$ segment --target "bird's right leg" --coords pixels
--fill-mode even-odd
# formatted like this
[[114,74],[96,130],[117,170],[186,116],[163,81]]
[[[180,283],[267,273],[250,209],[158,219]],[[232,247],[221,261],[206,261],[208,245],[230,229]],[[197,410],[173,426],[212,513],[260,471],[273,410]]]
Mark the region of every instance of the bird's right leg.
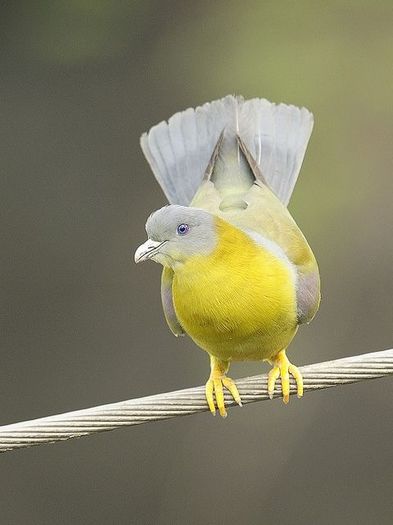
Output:
[[268,375],[268,394],[271,400],[274,394],[275,381],[280,377],[281,381],[283,398],[284,403],[287,404],[289,401],[290,390],[289,375],[290,374],[294,377],[297,385],[297,395],[299,398],[303,396],[303,379],[300,370],[288,360],[285,349],[277,353],[277,354],[272,361],[273,366]]
[[210,360],[211,372],[205,388],[206,398],[211,412],[214,416],[216,412],[216,404],[222,418],[227,416],[224,399],[223,387],[227,388],[237,403],[242,407],[240,395],[234,381],[225,375],[229,368],[229,362],[222,360],[210,355]]

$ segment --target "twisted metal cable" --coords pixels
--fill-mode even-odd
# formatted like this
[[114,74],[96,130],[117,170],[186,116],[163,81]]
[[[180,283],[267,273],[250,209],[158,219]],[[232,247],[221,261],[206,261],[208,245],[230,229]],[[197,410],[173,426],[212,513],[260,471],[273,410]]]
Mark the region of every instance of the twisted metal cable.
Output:
[[[104,405],[4,426],[0,427],[0,452],[2,452],[84,436],[98,432],[113,430],[117,428],[188,415],[208,410],[203,386],[197,387]],[[304,381],[304,391],[308,392],[385,376],[393,374],[393,349],[300,367]],[[270,399],[267,392],[267,374],[240,379],[236,381],[243,404]],[[230,395],[225,395],[226,407],[237,406]],[[296,393],[296,384],[291,378],[291,394]],[[282,395],[278,385],[274,398]]]

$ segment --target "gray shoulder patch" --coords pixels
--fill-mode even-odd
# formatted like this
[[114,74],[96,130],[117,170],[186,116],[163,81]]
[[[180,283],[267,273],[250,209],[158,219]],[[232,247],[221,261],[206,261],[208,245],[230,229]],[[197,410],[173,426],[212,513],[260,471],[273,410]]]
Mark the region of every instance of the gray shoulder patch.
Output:
[[175,336],[179,336],[186,335],[176,315],[173,302],[172,286],[173,282],[173,271],[168,268],[164,268],[162,273],[161,286],[161,296],[163,309],[165,318],[170,329]]
[[297,290],[297,315],[299,324],[308,323],[312,320],[318,310],[320,299],[320,280],[318,271],[307,274],[298,273]]

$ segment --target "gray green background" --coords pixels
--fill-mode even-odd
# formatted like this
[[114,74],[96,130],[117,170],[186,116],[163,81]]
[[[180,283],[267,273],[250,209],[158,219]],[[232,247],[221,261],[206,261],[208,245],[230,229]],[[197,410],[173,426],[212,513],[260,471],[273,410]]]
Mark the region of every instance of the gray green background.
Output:
[[[319,258],[324,297],[319,315],[311,325],[301,329],[289,352],[296,364],[305,364],[392,347],[393,293],[392,205],[393,81],[393,7],[390,1],[92,1],[38,1],[1,2],[0,39],[1,304],[0,424],[201,384],[208,376],[208,358],[188,339],[175,339],[165,325],[160,304],[159,265],[133,265],[133,251],[145,239],[144,223],[149,213],[166,202],[139,149],[139,134],[178,110],[232,93],[308,106],[315,114],[315,128],[290,208]],[[392,380],[387,379],[307,395],[286,407],[278,400],[231,410],[227,421],[205,414],[118,431],[59,444],[0,455],[0,522],[6,524],[283,524],[391,524],[393,520]],[[233,365],[233,378],[266,371],[264,364]]]

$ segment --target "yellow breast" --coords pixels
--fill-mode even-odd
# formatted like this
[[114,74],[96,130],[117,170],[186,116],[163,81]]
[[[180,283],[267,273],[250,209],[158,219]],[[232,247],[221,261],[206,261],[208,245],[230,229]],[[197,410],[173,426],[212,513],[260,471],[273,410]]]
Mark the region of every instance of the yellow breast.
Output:
[[173,297],[176,314],[183,328],[200,347],[222,359],[242,360],[247,359],[266,359],[288,345],[297,330],[295,278],[294,272],[287,262],[250,239],[245,233],[217,217],[216,226],[218,237],[217,246],[213,253],[207,256],[194,256],[174,272]]

